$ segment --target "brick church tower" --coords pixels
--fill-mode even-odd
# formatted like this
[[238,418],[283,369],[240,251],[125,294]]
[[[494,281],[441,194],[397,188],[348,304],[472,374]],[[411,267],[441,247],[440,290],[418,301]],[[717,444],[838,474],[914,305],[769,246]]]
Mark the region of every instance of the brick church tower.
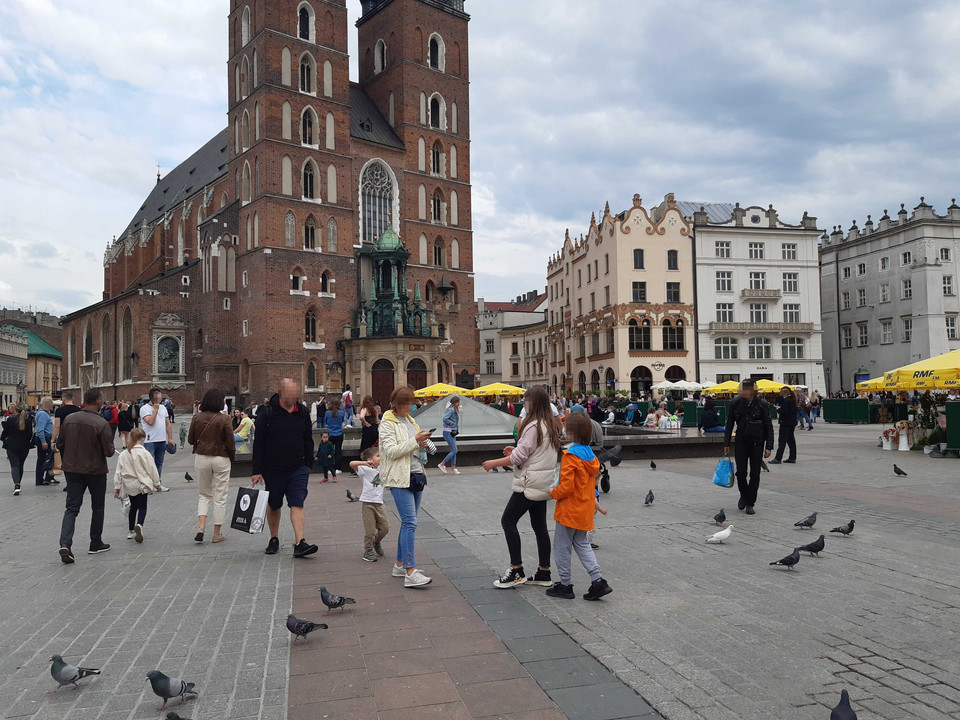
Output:
[[307,402],[351,384],[357,396],[371,394],[385,404],[393,387],[446,381],[471,386],[477,370],[469,152],[468,17],[460,0],[364,0],[358,22],[360,83],[349,82],[347,0],[229,0],[228,127],[157,182],[125,231],[108,245],[104,260],[104,300],[65,317],[67,388],[102,386],[107,397],[134,400],[152,386],[164,388],[180,407],[190,404],[212,386],[222,388],[237,406],[260,401],[275,390],[281,377],[300,378]]

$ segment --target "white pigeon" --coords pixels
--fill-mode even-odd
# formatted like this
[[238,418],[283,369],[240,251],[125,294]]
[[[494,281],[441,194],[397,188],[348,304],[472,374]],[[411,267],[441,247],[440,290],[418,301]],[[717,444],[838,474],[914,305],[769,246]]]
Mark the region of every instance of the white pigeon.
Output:
[[731,524],[722,530],[706,538],[707,543],[721,544],[730,537],[734,526]]

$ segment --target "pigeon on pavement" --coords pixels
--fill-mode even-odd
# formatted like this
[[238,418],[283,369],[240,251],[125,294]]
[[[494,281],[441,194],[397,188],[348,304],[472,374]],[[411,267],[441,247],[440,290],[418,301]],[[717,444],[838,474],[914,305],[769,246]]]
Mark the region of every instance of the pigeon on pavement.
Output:
[[817,513],[815,512],[807,517],[795,523],[794,526],[802,529],[807,528],[812,528],[816,522],[817,518]]
[[822,533],[816,541],[798,548],[801,551],[807,552],[818,557],[820,552],[825,548],[825,541],[824,536]]
[[908,475],[907,473],[900,468],[895,464],[893,466],[894,471],[897,476],[907,477]]
[[177,678],[171,678],[167,676],[159,670],[153,670],[147,673],[147,677],[155,694],[163,700],[163,704],[158,710],[164,710],[169,699],[179,696],[184,703],[187,694],[192,694],[196,696],[195,683],[183,681]]
[[792,571],[794,567],[799,561],[800,557],[799,552],[799,548],[795,548],[792,554],[785,557],[777,561],[769,563],[772,565],[776,565],[788,567]]
[[176,713],[171,711],[166,714],[166,720],[192,720],[189,718],[185,718]]
[[324,614],[328,615],[330,610],[339,608],[342,612],[345,604],[355,604],[356,600],[352,598],[339,596],[328,592],[325,587],[320,587],[321,598],[324,605],[328,607],[328,611]]
[[857,720],[857,715],[850,705],[849,694],[845,688],[841,693],[841,698],[839,703],[831,712],[830,720]]
[[355,502],[359,501],[360,498],[352,493],[350,489],[346,489],[346,495],[349,501],[351,502]]
[[853,532],[855,521],[851,520],[847,525],[841,526],[835,528],[830,530],[831,533],[840,533],[845,536],[849,536]]
[[185,478],[187,482],[193,482],[193,479],[189,472],[185,472]]
[[734,526],[731,524],[724,529],[706,538],[707,543],[717,544],[721,544],[730,537]]
[[289,631],[295,635],[294,642],[301,637],[305,639],[308,634],[318,629],[327,629],[329,625],[314,623],[310,621],[299,619],[292,614],[288,614],[286,622],[286,626]]
[[651,488],[646,496],[644,501],[644,505],[649,505],[653,503],[654,499],[654,493],[653,495],[652,490]]
[[721,525],[726,520],[726,516],[723,508],[721,508],[719,512],[713,518],[717,525]]
[[62,687],[66,685],[73,684],[75,689],[79,688],[78,681],[83,678],[93,675],[101,675],[101,670],[92,668],[84,668],[66,664],[61,655],[53,655],[51,658],[52,665],[50,671],[51,675],[58,683],[58,688],[52,690],[49,694],[54,693]]
[[657,466],[655,462],[651,460],[650,464],[650,468],[653,470],[657,470]]

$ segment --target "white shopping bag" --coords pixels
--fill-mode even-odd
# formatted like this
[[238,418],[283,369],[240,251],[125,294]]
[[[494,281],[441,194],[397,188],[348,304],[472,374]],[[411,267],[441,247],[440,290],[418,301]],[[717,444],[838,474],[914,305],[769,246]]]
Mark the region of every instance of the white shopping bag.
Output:
[[262,533],[264,526],[269,494],[266,490],[252,488],[240,487],[231,520],[231,528],[253,534]]

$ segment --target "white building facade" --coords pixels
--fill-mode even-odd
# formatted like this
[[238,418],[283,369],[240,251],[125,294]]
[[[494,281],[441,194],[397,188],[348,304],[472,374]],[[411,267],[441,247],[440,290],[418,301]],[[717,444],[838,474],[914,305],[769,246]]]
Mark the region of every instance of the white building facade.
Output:
[[545,348],[547,344],[547,323],[544,313],[539,313],[542,319],[534,323],[521,326],[506,328],[500,332],[501,342],[501,353],[502,381],[509,384],[526,388],[534,386],[547,386],[549,382],[547,372],[549,365]]
[[869,215],[863,229],[854,224],[845,235],[839,227],[824,237],[820,251],[821,291],[823,302],[824,351],[828,391],[853,390],[857,381],[882,375],[886,371],[960,348],[957,324],[960,313],[957,284],[960,273],[956,258],[960,247],[960,207],[954,201],[942,216],[922,198],[911,214],[903,205],[894,218],[886,211],[875,225]]
[[818,247],[820,232],[816,226],[816,219],[805,214],[797,226],[782,222],[773,206],[741,208],[738,204],[677,202],[684,215],[693,218],[696,267],[697,336],[700,383],[708,385],[730,380],[767,379],[821,391],[825,388],[822,340]]
[[10,326],[5,326],[0,329],[0,401],[4,410],[13,402],[21,402],[25,399],[28,359],[28,341],[26,333],[21,329]]
[[478,313],[477,322],[480,358],[478,383],[482,385],[498,382],[511,382],[512,368],[509,353],[504,357],[502,345],[501,331],[534,325],[545,321],[547,298],[546,294],[538,291],[530,291],[510,302],[488,302],[483,298],[477,298]]

